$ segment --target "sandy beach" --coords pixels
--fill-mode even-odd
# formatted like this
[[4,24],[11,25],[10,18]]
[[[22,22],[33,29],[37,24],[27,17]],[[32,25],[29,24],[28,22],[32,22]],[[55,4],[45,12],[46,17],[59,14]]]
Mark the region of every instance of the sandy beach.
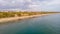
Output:
[[40,15],[35,15],[27,16],[15,17],[6,18],[2,18],[0,19],[0,23],[5,22],[7,22],[15,20],[24,19],[28,18],[37,17],[46,15],[48,14],[44,14]]

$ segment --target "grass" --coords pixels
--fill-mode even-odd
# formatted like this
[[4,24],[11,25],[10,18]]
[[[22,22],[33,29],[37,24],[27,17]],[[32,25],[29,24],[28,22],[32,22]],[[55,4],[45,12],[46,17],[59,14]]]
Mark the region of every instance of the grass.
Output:
[[18,17],[22,16],[26,16],[35,15],[46,14],[58,13],[60,12],[0,12],[0,18],[2,18],[13,17],[20,16]]

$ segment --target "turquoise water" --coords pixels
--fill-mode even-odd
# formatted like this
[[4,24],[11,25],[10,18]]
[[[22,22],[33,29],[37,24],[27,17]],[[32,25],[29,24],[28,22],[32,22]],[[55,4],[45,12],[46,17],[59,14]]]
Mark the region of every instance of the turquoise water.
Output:
[[42,16],[40,17],[27,19],[21,20],[10,22],[9,22],[5,24],[0,25],[0,34],[60,34],[60,14],[52,14],[54,15]]

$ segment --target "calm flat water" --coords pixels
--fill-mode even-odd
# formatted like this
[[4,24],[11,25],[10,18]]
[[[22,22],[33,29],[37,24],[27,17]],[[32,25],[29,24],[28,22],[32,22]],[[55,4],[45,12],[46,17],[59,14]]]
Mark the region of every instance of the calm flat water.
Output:
[[8,24],[4,24],[0,25],[0,34],[60,34],[60,14],[53,14],[55,15],[43,16],[35,18],[26,19],[18,21],[14,21],[16,22],[12,21],[14,22],[8,22]]

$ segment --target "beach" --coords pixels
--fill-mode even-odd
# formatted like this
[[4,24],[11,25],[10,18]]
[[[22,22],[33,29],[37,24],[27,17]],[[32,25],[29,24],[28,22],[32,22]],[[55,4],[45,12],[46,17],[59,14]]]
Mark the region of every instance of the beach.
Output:
[[3,18],[0,19],[0,23],[3,23],[15,20],[24,19],[28,18],[37,17],[46,15],[48,14],[44,14],[40,15],[35,15],[27,16],[15,17]]

